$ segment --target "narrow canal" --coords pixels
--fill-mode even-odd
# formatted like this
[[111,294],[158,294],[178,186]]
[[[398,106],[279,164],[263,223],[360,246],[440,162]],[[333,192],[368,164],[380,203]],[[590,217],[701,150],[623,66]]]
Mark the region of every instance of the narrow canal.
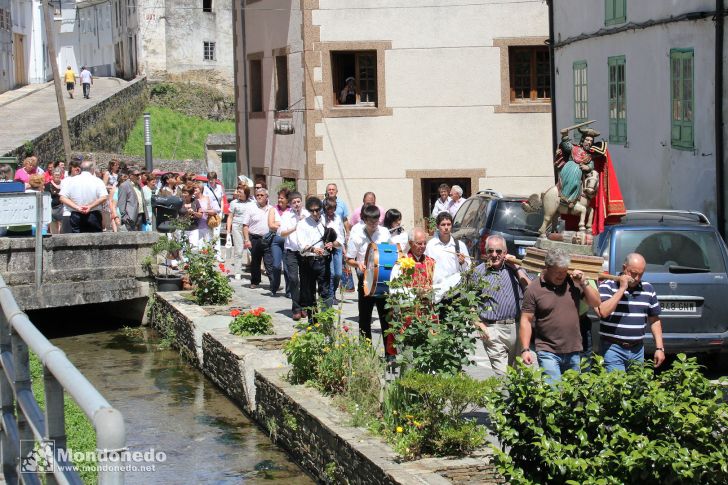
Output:
[[167,349],[154,330],[140,327],[108,329],[76,335],[56,337],[60,327],[44,322],[40,327],[115,408],[120,410],[124,417],[127,429],[127,444],[131,451],[146,451],[151,448],[166,453],[166,460],[156,465],[154,472],[127,473],[125,482],[133,484],[194,484],[198,483],[235,484],[245,483],[310,484],[314,482],[246,416],[198,371],[184,361],[176,351]]

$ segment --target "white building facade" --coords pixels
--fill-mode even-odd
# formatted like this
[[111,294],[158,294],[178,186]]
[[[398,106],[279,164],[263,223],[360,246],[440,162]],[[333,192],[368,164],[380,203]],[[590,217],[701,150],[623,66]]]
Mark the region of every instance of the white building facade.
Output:
[[[719,146],[726,137],[724,130],[716,129],[716,116],[725,113],[725,105],[716,95],[716,69],[725,73],[725,60],[716,66],[716,31],[715,11],[720,2],[704,0],[552,0],[555,41],[554,49],[557,123],[559,129],[588,119],[597,121],[592,125],[607,140],[625,201],[628,209],[691,209],[703,212],[722,229],[724,210],[720,200],[726,184],[716,178],[725,164]],[[724,81],[719,91],[726,92]]]
[[[459,183],[468,195],[487,188],[524,195],[543,190],[554,182],[551,149],[550,90],[547,5],[540,2],[463,3],[457,0],[434,2],[421,0],[248,0],[246,14],[246,61],[236,51],[237,89],[241,90],[242,62],[246,62],[249,110],[246,115],[252,175],[265,175],[273,187],[285,178],[296,178],[307,192],[322,195],[328,183],[337,183],[340,195],[352,209],[359,206],[365,191],[375,191],[379,206],[401,210],[404,223],[410,227],[428,215],[440,182]],[[274,135],[274,124],[290,120],[296,132],[292,135]],[[348,77],[353,77],[357,92],[348,99],[340,97]],[[244,143],[244,123],[238,122],[239,146]]]
[[141,58],[141,70],[151,79],[163,79],[168,74],[183,74],[196,71],[207,71],[231,87],[234,79],[233,66],[232,0],[140,0],[141,20],[144,26],[140,40]]

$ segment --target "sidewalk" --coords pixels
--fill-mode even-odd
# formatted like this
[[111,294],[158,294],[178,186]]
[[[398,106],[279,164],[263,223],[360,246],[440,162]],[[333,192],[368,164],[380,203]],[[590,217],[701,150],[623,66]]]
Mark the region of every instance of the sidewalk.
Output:
[[[10,152],[23,144],[26,140],[32,140],[45,133],[59,126],[59,117],[57,104],[53,82],[29,85],[0,94],[0,119],[7,120],[0,125],[0,156]],[[68,120],[74,117],[126,87],[130,82],[121,79],[113,78],[95,78],[90,94],[90,99],[84,99],[81,86],[77,84],[73,99],[69,98],[64,86],[63,91],[64,103]]]
[[[283,296],[284,292],[284,281],[281,282],[282,287],[277,297],[272,297],[268,287],[268,279],[263,275],[262,284],[258,289],[249,289],[250,273],[244,273],[241,280],[230,279],[236,294],[248,305],[253,308],[262,306],[272,315],[277,325],[289,325],[292,329],[296,323],[292,320],[291,301]],[[337,297],[343,300],[336,306],[342,311],[342,319],[350,327],[352,332],[359,332],[357,297],[357,292],[346,292],[342,294],[339,290]],[[484,367],[487,358],[481,342],[477,340],[475,353],[472,357],[476,364],[465,369],[466,373],[477,379],[484,379],[494,375],[493,371],[489,368]],[[378,318],[373,318],[372,325],[372,344],[383,354],[383,347],[381,329]],[[378,314],[375,308],[374,315]]]

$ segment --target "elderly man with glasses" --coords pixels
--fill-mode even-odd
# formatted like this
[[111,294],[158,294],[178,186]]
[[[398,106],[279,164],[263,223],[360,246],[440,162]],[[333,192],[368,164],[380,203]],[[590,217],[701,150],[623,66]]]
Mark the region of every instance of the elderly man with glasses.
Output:
[[250,265],[251,277],[251,281],[250,288],[254,289],[259,287],[262,278],[260,268],[262,259],[269,277],[273,274],[273,268],[272,253],[265,251],[265,246],[263,238],[269,231],[268,220],[268,211],[273,208],[268,202],[268,191],[263,188],[255,190],[255,195],[256,203],[251,205],[245,212],[242,221],[243,225],[244,247],[251,250],[251,261]]
[[488,360],[487,364],[498,375],[506,375],[508,365],[513,365],[517,340],[517,327],[520,317],[520,309],[524,291],[530,282],[528,274],[520,267],[507,258],[507,246],[503,237],[495,235],[486,239],[486,259],[474,270],[477,277],[488,283],[484,288],[479,309],[479,319],[476,323]]

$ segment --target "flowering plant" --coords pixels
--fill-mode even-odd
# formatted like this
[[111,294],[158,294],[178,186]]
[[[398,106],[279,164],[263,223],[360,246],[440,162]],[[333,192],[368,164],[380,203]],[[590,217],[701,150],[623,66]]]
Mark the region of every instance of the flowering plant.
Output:
[[272,316],[266,312],[262,306],[245,312],[238,309],[233,309],[229,314],[234,318],[229,325],[229,329],[232,334],[241,336],[260,335],[270,335],[274,334],[274,330],[272,322]]
[[233,294],[233,290],[224,271],[226,270],[223,265],[217,263],[214,250],[209,243],[198,252],[189,251],[189,264],[188,273],[191,284],[195,287],[193,291],[193,295],[197,304],[202,305],[216,305],[225,304],[229,302]]

